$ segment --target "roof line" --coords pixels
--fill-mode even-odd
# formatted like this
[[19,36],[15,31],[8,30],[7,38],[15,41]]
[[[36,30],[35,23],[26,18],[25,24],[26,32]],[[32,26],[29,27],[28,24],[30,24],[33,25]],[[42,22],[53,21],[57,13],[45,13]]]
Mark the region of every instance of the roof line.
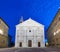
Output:
[[0,17],[1,20],[9,27],[7,23],[1,18],[3,17]]
[[56,17],[56,16],[60,10],[60,7],[57,12],[54,17],[54,18],[50,24],[47,30],[48,32],[48,30],[52,24]]

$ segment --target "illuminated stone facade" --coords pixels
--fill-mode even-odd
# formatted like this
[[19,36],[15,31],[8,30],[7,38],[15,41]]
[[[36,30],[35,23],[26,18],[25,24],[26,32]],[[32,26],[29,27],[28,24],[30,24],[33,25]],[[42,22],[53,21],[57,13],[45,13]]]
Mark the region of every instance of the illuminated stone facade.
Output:
[[58,47],[60,47],[60,8],[55,16],[54,20],[52,22],[47,31],[48,40],[49,46]]
[[0,19],[0,47],[8,47],[8,26],[7,25],[1,17]]

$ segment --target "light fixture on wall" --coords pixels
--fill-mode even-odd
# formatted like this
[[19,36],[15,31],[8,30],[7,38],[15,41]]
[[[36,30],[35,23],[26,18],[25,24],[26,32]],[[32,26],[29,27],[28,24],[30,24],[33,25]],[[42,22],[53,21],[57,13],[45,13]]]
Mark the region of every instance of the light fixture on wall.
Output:
[[55,31],[54,33],[54,37],[56,35]]
[[0,28],[0,34],[3,34],[3,32]]
[[54,31],[54,36],[60,32],[60,29],[58,30],[55,32]]

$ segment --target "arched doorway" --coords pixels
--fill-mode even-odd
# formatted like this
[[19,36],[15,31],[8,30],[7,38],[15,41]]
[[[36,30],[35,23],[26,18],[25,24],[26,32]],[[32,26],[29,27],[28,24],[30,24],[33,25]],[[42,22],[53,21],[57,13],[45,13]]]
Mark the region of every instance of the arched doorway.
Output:
[[30,40],[28,40],[28,47],[32,47],[32,41]]
[[22,47],[22,42],[20,42],[20,47]]
[[40,47],[40,42],[38,42],[38,47]]

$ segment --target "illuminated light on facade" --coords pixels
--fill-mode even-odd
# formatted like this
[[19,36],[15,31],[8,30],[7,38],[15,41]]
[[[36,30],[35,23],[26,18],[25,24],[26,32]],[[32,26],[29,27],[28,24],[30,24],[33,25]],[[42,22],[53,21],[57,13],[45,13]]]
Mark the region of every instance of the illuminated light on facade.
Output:
[[54,33],[54,37],[56,35],[55,31]]
[[55,32],[54,31],[54,36],[60,32],[60,29],[58,30]]
[[3,34],[3,32],[4,31],[0,30],[0,34]]

